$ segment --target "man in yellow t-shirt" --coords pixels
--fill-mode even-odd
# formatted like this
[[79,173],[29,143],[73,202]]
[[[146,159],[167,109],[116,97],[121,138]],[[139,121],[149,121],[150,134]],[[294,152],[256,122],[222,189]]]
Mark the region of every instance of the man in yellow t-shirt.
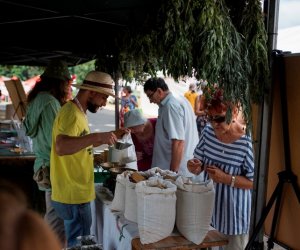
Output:
[[91,214],[90,201],[95,200],[94,179],[93,148],[103,144],[114,144],[117,140],[116,136],[113,132],[95,133],[90,133],[86,112],[88,110],[95,114],[100,107],[105,106],[109,95],[114,96],[114,83],[110,75],[99,71],[92,71],[87,74],[85,79],[81,85],[77,84],[72,85],[80,89],[76,97],[71,101],[62,106],[54,121],[52,135],[52,143],[50,163],[51,167],[50,176],[52,188],[52,204],[58,216],[64,220],[65,229],[67,240],[67,247],[71,247],[77,244],[76,237],[90,234],[91,220]]
[[196,91],[196,85],[195,83],[191,83],[189,86],[189,90],[188,91],[184,93],[184,97],[187,98],[191,105],[195,113],[195,103],[198,96],[198,93]]

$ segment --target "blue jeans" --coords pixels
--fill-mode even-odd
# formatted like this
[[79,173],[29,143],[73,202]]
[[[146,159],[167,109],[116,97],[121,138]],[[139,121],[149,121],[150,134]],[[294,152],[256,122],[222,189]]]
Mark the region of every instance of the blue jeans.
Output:
[[64,220],[65,231],[67,239],[67,244],[69,248],[78,244],[76,238],[80,236],[90,235],[90,231],[92,220],[90,203],[74,204],[68,204],[52,201],[52,205],[56,212],[59,217]]
[[66,243],[65,229],[64,225],[64,221],[58,216],[56,211],[55,210],[52,205],[51,198],[51,191],[45,191],[46,211],[44,218],[47,223],[57,235],[63,247]]

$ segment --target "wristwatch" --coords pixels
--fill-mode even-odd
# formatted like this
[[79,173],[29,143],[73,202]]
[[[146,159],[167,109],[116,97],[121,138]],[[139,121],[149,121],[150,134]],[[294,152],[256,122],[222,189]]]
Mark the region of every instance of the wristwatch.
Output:
[[234,187],[236,178],[237,177],[232,175],[231,178],[231,182],[230,186],[233,187]]

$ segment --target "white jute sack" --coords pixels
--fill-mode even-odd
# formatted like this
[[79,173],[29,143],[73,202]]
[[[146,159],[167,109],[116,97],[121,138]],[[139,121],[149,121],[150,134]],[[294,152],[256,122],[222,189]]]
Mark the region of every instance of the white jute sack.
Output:
[[125,208],[124,215],[127,220],[137,223],[137,196],[135,191],[136,185],[136,183],[134,183],[129,180],[129,176],[127,176],[126,179],[125,184],[126,188],[125,195]]
[[[176,191],[177,187],[169,181],[163,180],[159,178],[152,178],[149,180],[140,182],[136,185],[137,201],[138,214],[137,217],[140,240],[142,244],[147,244],[151,243],[156,242],[169,236],[172,232],[174,228],[175,223],[176,211]],[[157,186],[163,186],[166,188],[161,188]]]
[[118,174],[116,178],[116,183],[114,197],[111,204],[110,208],[113,210],[124,212],[125,208],[125,199],[126,187],[125,182],[126,184],[126,178],[123,172],[122,174]]
[[204,239],[209,230],[211,222],[212,215],[214,204],[215,193],[214,186],[212,180],[204,182],[196,183],[184,183],[184,178],[178,177],[176,181],[177,189],[176,196],[177,194],[176,213],[176,225],[179,232],[186,238],[197,245],[201,243]]

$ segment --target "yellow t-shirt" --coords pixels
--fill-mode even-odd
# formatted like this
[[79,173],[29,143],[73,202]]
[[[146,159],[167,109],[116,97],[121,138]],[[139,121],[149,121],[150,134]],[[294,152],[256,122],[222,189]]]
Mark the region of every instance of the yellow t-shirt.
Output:
[[187,91],[184,95],[188,100],[190,103],[195,113],[195,103],[198,96],[198,93],[196,92]]
[[52,199],[58,202],[70,204],[77,204],[90,202],[91,200],[95,199],[94,178],[93,151],[92,145],[83,149],[76,153],[71,155],[57,156],[55,149],[56,136],[60,134],[71,136],[82,136],[90,133],[87,120],[84,114],[70,101],[63,106],[59,112],[54,122],[52,134],[52,143],[50,163],[51,169],[50,174],[52,189]]

